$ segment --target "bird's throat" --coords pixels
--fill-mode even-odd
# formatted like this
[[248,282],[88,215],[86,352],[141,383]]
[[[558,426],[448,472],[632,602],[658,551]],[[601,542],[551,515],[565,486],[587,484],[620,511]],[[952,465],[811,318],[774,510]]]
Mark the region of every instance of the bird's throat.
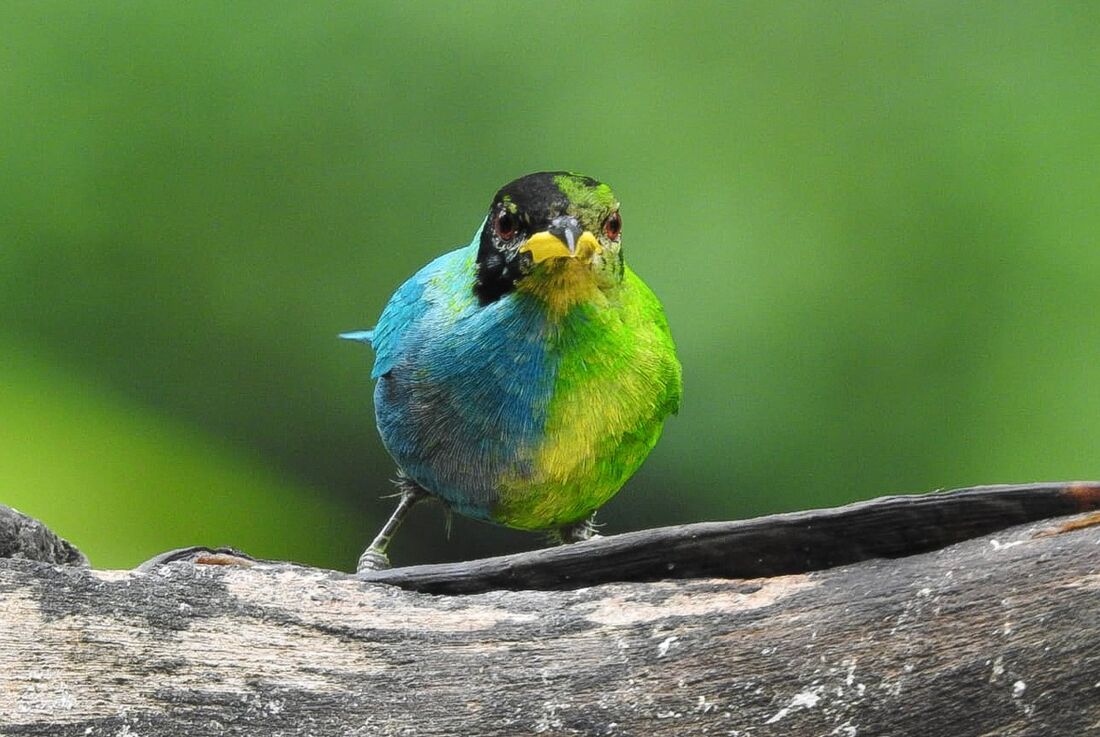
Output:
[[532,296],[544,304],[552,317],[559,318],[567,313],[573,307],[581,303],[606,300],[590,264],[574,258],[559,258],[542,263],[532,272],[517,282],[516,288],[518,292]]

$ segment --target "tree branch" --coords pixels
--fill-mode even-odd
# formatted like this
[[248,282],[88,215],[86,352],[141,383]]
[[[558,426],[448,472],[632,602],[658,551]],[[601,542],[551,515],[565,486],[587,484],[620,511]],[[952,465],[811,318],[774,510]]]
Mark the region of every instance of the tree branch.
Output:
[[[377,574],[380,579],[425,590],[482,590],[477,595],[437,596],[294,565],[198,565],[182,560],[135,571],[100,571],[21,560],[0,561],[0,735],[525,735],[944,735],[1084,735],[1100,725],[1100,530],[1096,515],[1049,521],[1046,516],[1096,509],[1100,484],[1048,484],[879,500],[832,510],[642,532],[562,548],[454,566],[423,566]],[[190,552],[209,563],[241,563],[239,556]],[[669,561],[680,580],[654,580]],[[630,582],[611,582],[616,569]]]

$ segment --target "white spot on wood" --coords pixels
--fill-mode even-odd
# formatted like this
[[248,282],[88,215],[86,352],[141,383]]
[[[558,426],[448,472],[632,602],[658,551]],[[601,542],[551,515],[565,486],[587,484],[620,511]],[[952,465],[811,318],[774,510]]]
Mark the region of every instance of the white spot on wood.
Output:
[[138,574],[131,570],[103,570],[93,569],[87,571],[88,575],[102,582],[119,582],[130,578]]
[[989,681],[992,683],[996,683],[999,678],[1004,674],[1005,670],[1003,660],[1003,656],[997,656],[992,663],[992,669]]
[[242,571],[226,571],[223,578],[229,593],[257,604],[285,610],[296,609],[302,586],[314,586],[316,606],[304,611],[304,624],[324,624],[339,620],[346,626],[395,631],[424,630],[460,633],[492,630],[499,625],[537,621],[536,614],[511,612],[501,608],[475,604],[443,610],[437,608],[416,606],[413,602],[406,602],[400,607],[392,606],[392,589],[380,586],[365,588],[357,581],[331,581],[322,570],[303,574],[296,569],[275,573],[269,580],[270,585],[257,586],[254,574],[244,568]]
[[678,638],[677,636],[669,636],[659,643],[657,650],[658,658],[662,658],[667,655],[672,645]]
[[697,699],[696,710],[697,712],[708,713],[717,709],[717,705],[709,701],[705,696],[701,695]]
[[[667,618],[673,610],[677,616],[704,616],[753,610],[774,605],[792,595],[817,586],[805,575],[792,575],[759,580],[760,588],[750,593],[732,590],[727,593],[715,593],[702,598],[676,592],[657,604],[628,600],[618,596],[609,596],[599,601],[586,617],[597,624],[626,626],[658,621]],[[662,587],[674,591],[676,587],[671,584],[652,584],[658,592]]]
[[799,709],[810,709],[816,707],[820,699],[820,694],[822,687],[818,686],[799,693],[793,696],[789,704],[781,709],[774,715],[767,720],[764,724],[772,724],[778,722],[789,714],[792,710]]
[[999,551],[1003,549],[1008,549],[1023,544],[1024,540],[1017,540],[1006,543],[1002,543],[995,538],[988,541],[995,551]]
[[1021,698],[1026,689],[1026,683],[1020,679],[1013,683],[1012,692],[1013,698],[1017,699]]

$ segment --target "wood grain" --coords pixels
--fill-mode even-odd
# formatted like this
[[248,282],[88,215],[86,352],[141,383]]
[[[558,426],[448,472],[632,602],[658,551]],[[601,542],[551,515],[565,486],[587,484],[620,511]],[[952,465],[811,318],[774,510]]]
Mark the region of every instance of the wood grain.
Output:
[[[1034,521],[925,552],[869,559],[805,573],[759,577],[690,577],[677,580],[614,582],[565,590],[493,590],[463,595],[428,594],[334,572],[289,565],[196,565],[185,560],[133,571],[103,571],[23,560],[0,561],[0,735],[620,735],[858,736],[873,735],[1086,735],[1100,732],[1100,531],[1080,515]],[[1063,501],[1076,495],[1091,503],[1093,487],[1060,485]],[[855,538],[854,547],[881,552],[877,544]],[[829,546],[842,535],[838,527],[823,538]],[[922,547],[943,540],[920,537]],[[812,550],[798,560],[818,560]]]

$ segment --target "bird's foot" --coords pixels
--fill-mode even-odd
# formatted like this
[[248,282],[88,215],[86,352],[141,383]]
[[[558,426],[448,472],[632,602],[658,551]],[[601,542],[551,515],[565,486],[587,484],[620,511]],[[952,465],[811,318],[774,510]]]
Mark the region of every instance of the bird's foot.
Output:
[[359,574],[366,572],[388,570],[391,566],[390,561],[385,553],[369,547],[360,557],[357,564],[356,573]]
[[393,536],[412,507],[420,501],[427,497],[428,493],[400,470],[395,483],[399,490],[400,499],[396,508],[387,522],[358,560],[356,573],[386,570],[391,567],[386,551]]
[[595,523],[595,513],[588,518],[580,522],[562,527],[552,533],[552,537],[561,544],[566,544],[585,541],[586,540],[597,539],[601,537],[597,532],[597,526]]

